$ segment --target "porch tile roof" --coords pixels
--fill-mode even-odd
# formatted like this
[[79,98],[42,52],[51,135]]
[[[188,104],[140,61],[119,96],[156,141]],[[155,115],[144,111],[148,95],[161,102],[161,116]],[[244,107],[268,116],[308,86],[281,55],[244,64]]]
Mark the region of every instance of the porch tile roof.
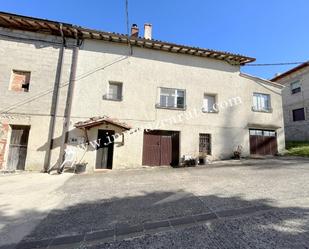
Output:
[[123,122],[121,122],[117,119],[108,117],[109,116],[98,116],[96,117],[92,117],[84,121],[80,121],[74,124],[74,125],[76,128],[85,129],[89,129],[93,127],[98,126],[102,124],[107,123],[121,128],[126,130],[130,130],[132,127],[129,125]]

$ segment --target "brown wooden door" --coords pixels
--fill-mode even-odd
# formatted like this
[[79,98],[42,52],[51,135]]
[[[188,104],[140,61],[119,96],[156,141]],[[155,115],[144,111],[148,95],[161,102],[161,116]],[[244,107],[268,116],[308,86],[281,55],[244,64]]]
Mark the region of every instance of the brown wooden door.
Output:
[[96,165],[96,169],[112,169],[113,163],[114,139],[113,135],[115,134],[115,131],[109,130],[98,130],[98,138],[97,142],[99,143],[99,146],[97,146]]
[[160,143],[161,137],[160,135],[153,134],[149,134],[145,133],[144,135],[143,154],[143,165],[153,166],[157,166],[160,165],[161,157],[161,147]]
[[160,145],[160,149],[161,155],[160,153],[161,158],[160,165],[171,165],[172,161],[172,137],[170,136],[161,136]]
[[277,145],[277,140],[276,133],[273,131],[267,131],[257,130],[257,132],[254,131],[256,130],[251,130],[250,133],[257,133],[260,135],[254,135],[250,134],[250,154],[263,155],[273,155],[277,154],[278,150]]
[[27,152],[27,148],[29,133],[30,127],[28,126],[12,126],[11,139],[10,138],[9,152],[8,157],[7,170],[24,170],[25,168],[25,164]]
[[[151,166],[172,165],[178,165],[179,144],[178,142],[179,136],[172,136],[172,132],[164,131],[159,131],[152,133],[144,133],[143,156],[143,165]],[[173,142],[173,137],[175,138]]]

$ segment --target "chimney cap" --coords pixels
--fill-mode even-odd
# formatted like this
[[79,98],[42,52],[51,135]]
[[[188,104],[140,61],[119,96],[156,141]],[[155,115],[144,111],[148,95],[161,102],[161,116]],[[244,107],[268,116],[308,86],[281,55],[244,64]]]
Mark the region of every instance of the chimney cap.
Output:
[[152,38],[152,24],[149,23],[145,23],[144,26],[144,39],[146,39],[151,40]]
[[139,28],[138,28],[137,24],[132,24],[131,31],[131,37],[138,37],[139,32]]

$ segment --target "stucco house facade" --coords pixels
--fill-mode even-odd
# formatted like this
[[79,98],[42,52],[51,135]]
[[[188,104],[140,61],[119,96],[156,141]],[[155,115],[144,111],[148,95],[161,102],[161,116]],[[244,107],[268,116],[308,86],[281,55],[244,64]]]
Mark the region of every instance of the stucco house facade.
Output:
[[285,86],[282,92],[283,103],[283,107],[286,141],[309,141],[309,63],[306,62],[273,78],[271,81],[279,83]]
[[139,37],[137,25],[133,25],[130,36],[87,29],[68,24],[5,13],[0,13],[0,96],[1,115],[0,166],[3,170],[25,169],[46,171],[52,167],[61,165],[69,149],[74,155],[74,163],[86,163],[88,171],[107,169],[134,168],[144,166],[179,165],[184,157],[201,158],[206,155],[211,160],[230,158],[235,150],[241,148],[243,156],[276,154],[282,152],[285,146],[281,91],[283,85],[239,72],[241,66],[255,59],[235,54],[168,43],[151,39],[151,25],[145,24],[145,37]]

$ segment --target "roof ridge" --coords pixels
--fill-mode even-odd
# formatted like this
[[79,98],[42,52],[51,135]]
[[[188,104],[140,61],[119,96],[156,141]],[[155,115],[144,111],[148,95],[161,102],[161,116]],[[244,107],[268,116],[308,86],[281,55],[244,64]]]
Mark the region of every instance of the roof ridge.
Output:
[[228,52],[193,46],[179,44],[153,39],[146,39],[142,37],[132,37],[125,34],[110,32],[87,28],[67,23],[45,19],[15,14],[4,12],[0,12],[0,27],[24,30],[32,32],[44,33],[48,32],[53,35],[60,36],[60,31],[59,27],[62,23],[62,32],[66,37],[88,39],[93,39],[123,43],[130,43],[131,45],[140,47],[166,51],[176,53],[187,54],[191,55],[211,58],[225,61],[233,65],[243,65],[255,61],[255,58],[250,57],[235,53]]

